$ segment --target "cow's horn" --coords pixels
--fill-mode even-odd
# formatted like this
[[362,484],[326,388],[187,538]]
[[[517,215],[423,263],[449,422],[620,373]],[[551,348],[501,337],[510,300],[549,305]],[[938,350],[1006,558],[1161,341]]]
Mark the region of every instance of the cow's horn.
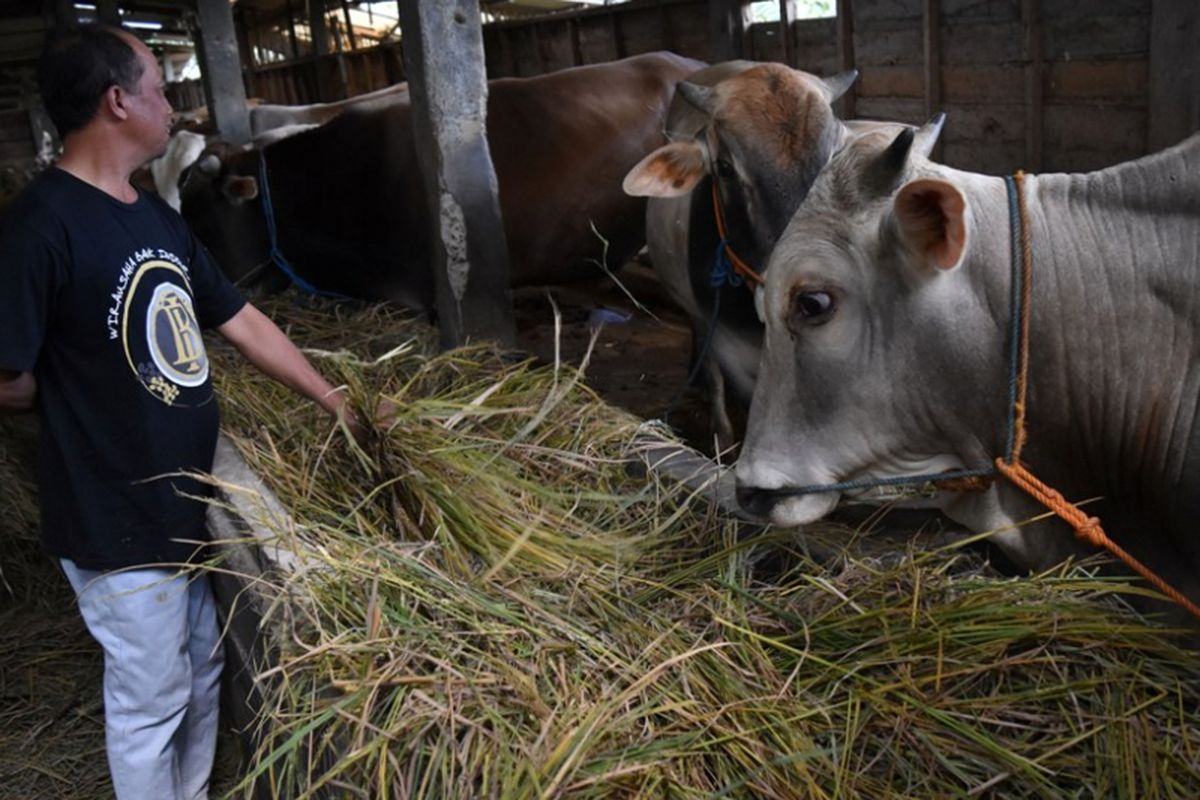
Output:
[[939,112],[915,133],[915,151],[926,157],[930,155],[941,133],[946,117],[945,113]]
[[911,127],[905,127],[888,147],[863,174],[864,188],[868,193],[879,195],[889,195],[899,184],[915,139],[916,129]]
[[677,92],[690,104],[699,110],[708,112],[712,111],[713,99],[713,91],[711,87],[703,86],[685,81],[680,81],[677,86]]
[[852,69],[822,80],[828,92],[828,102],[832,103],[846,93],[856,80],[859,74],[856,69]]

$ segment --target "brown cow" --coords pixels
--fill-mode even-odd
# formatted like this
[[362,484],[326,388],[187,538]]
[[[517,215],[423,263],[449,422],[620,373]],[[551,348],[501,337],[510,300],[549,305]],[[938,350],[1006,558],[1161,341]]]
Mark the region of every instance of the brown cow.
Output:
[[[268,259],[268,246],[259,179],[260,159],[266,163],[270,197],[279,231],[278,244],[299,276],[323,289],[366,299],[387,299],[425,310],[433,305],[428,207],[413,141],[411,105],[401,102],[384,108],[347,112],[331,122],[256,151],[236,153],[224,159],[219,174],[185,186],[183,211],[227,273],[240,278]],[[646,200],[625,195],[620,186],[625,173],[647,153],[665,142],[664,121],[677,82],[705,65],[670,53],[656,53],[524,79],[500,79],[489,82],[487,133],[498,182],[514,285],[559,282],[598,274],[591,263],[606,258],[609,265],[618,266],[644,244]]]

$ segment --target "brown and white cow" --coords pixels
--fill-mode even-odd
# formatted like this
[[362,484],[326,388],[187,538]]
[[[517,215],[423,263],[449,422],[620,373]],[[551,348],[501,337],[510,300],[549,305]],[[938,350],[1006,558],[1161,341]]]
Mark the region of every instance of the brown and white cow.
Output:
[[[694,358],[707,340],[706,373],[713,395],[714,427],[723,443],[732,441],[733,431],[724,404],[726,381],[740,404],[747,405],[754,387],[762,335],[750,290],[713,287],[714,257],[720,240],[715,222],[712,183],[715,179],[727,226],[727,239],[736,254],[759,270],[819,171],[850,134],[829,105],[847,90],[858,74],[852,71],[825,79],[780,64],[734,61],[710,66],[682,83],[671,106],[667,129],[672,142],[652,153],[630,171],[623,186],[631,195],[648,196],[647,241],[655,271],[673,301],[691,317],[694,334]],[[711,326],[714,304],[720,304],[715,326]]]
[[[416,308],[430,308],[433,300],[428,209],[416,154],[409,103],[396,103],[383,108],[350,111],[321,126],[253,152],[235,153],[225,159],[216,178],[195,177],[184,191],[184,214],[226,272],[238,278],[266,261],[268,249],[258,177],[261,157],[268,167],[270,196],[278,224],[280,248],[301,277],[322,289],[364,299],[388,299]],[[624,195],[621,179],[640,158],[664,142],[664,123],[676,83],[705,65],[670,53],[656,53],[524,79],[489,81],[487,135],[497,177],[514,285],[555,283],[599,274],[592,263],[606,257],[610,266],[618,266],[644,244],[645,200]]]
[[[1009,201],[1003,179],[954,170],[926,160],[935,132],[908,130],[896,136],[875,134],[853,141],[825,167],[770,258],[764,304],[766,337],[747,435],[736,471],[742,505],[782,526],[816,521],[835,507],[839,492],[798,492],[804,487],[987,467],[1006,451],[1012,283]],[[1162,153],[1092,173],[1030,176],[1024,181],[1033,259],[1027,443],[1022,459],[1032,472],[1073,501],[1102,498],[1085,509],[1101,519],[1110,537],[1188,594],[1200,600],[1200,402],[1200,134]],[[949,516],[977,531],[999,531],[992,539],[1019,565],[1046,568],[1082,547],[1059,521],[1013,527],[1044,510],[1002,479],[983,493],[940,493],[936,500]]]
[[[381,108],[397,102],[409,102],[408,83],[399,83],[382,89],[334,102],[303,105],[264,104],[255,99],[247,102],[253,142],[254,147],[262,147],[325,123],[348,110]],[[173,132],[164,154],[145,165],[151,175],[146,188],[152,188],[177,212],[181,206],[179,187],[186,173],[213,140],[203,132],[182,126]],[[201,129],[208,125],[196,125]]]

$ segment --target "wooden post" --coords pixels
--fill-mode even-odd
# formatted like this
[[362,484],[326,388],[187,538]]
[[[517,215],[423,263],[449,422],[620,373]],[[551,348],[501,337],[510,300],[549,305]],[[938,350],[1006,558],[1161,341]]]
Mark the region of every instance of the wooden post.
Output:
[[312,51],[310,61],[313,67],[318,101],[327,101],[331,99],[329,79],[323,64],[323,57],[329,53],[325,9],[325,0],[308,0],[310,29],[312,37]]
[[220,137],[233,144],[242,144],[250,140],[250,128],[241,65],[231,7],[227,0],[197,0],[205,94],[211,117]]
[[506,67],[508,77],[518,77],[518,69],[512,44],[512,34],[510,28],[506,27],[500,27],[499,32],[504,63]]
[[[941,73],[940,8],[941,0],[924,0],[923,18],[924,60],[925,115],[927,120],[942,109]],[[943,152],[943,141],[939,139],[932,154],[933,160],[940,160]]]
[[533,45],[538,65],[538,74],[546,74],[549,70],[541,38],[541,24],[534,22],[530,27]]
[[56,28],[60,30],[73,30],[78,28],[78,13],[73,0],[55,0],[54,11]]
[[121,22],[121,18],[119,10],[119,4],[117,0],[96,0],[96,10],[98,22],[113,26],[120,26]]
[[509,285],[508,251],[501,215],[496,178],[486,137],[486,82],[479,0],[406,0],[399,5],[411,94],[417,153],[431,213],[431,238],[441,345],[448,348],[479,339],[495,339],[507,347],[515,344],[515,325]]
[[1200,129],[1200,42],[1200,5],[1193,0],[1153,0],[1150,27],[1148,120],[1147,143],[1149,152],[1157,151],[1175,144]]
[[580,31],[578,19],[574,17],[568,20],[569,31],[571,40],[573,64],[575,66],[581,66],[584,62],[582,48]]
[[782,42],[782,55],[784,63],[790,66],[795,66],[794,45],[792,35],[791,0],[779,0],[779,32]]
[[677,48],[674,27],[672,23],[670,11],[668,5],[662,0],[658,0],[659,18],[660,28],[663,42],[666,50],[674,52]]
[[298,43],[295,28],[295,14],[291,0],[286,0],[286,6],[288,33],[293,60],[299,58]]
[[1026,140],[1024,169],[1035,172],[1041,171],[1043,162],[1043,127],[1044,115],[1043,92],[1043,61],[1042,30],[1040,16],[1040,0],[1022,0],[1021,8],[1025,58],[1025,92]]
[[623,59],[627,57],[628,53],[622,24],[619,11],[612,11],[609,16],[612,35],[617,59]]
[[[847,71],[855,68],[854,29],[852,10],[852,0],[837,0],[836,13],[837,37],[837,47],[840,70]],[[857,86],[853,84],[843,95],[838,102],[838,114],[843,119],[853,118],[855,114]]]
[[710,61],[715,63],[741,58],[743,54],[743,46],[742,42],[744,33],[743,0],[708,0],[710,53]]
[[343,17],[345,22],[347,38],[350,52],[358,49],[349,7],[347,0],[342,0],[341,4],[343,12]]

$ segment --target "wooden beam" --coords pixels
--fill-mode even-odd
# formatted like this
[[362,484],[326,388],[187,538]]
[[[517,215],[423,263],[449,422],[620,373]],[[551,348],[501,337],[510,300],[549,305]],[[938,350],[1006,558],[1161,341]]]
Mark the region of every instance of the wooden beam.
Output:
[[[836,13],[836,33],[838,57],[840,70],[845,71],[855,68],[854,28],[853,23],[852,0],[837,0]],[[838,114],[843,119],[854,118],[856,106],[857,83],[849,88],[838,102]]]
[[510,292],[508,251],[499,202],[496,177],[486,136],[486,78],[479,0],[406,0],[399,5],[410,86],[417,154],[429,204],[436,301],[442,346],[450,348],[471,340],[494,339],[506,347],[515,344],[515,325]]
[[1194,0],[1154,0],[1151,11],[1150,36],[1147,146],[1150,153],[1175,144],[1200,129],[1200,39],[1200,5]]
[[221,138],[233,144],[242,144],[250,140],[250,129],[241,64],[231,6],[227,0],[197,0],[197,8],[206,99],[212,120]]
[[794,42],[792,37],[791,0],[779,0],[779,33],[782,43],[782,55],[784,63],[790,66],[795,66]]
[[[924,0],[923,19],[924,65],[925,115],[927,119],[931,118],[942,109],[941,64],[941,0]],[[939,138],[932,155],[934,160],[941,160],[945,142]]]
[[720,62],[742,58],[743,52],[744,18],[743,13],[744,0],[708,0],[710,62]]
[[1025,162],[1024,169],[1035,172],[1041,171],[1043,162],[1043,137],[1044,115],[1043,90],[1043,54],[1040,0],[1022,0],[1021,10],[1025,60],[1025,105],[1026,123]]

